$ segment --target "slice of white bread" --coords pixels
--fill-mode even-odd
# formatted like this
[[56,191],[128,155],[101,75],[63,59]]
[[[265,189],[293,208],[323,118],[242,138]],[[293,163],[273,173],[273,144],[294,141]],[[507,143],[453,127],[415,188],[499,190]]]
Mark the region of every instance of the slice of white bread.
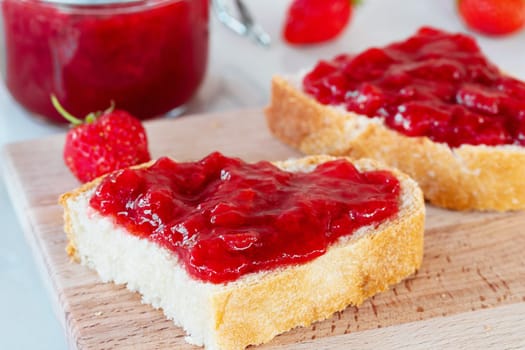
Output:
[[302,91],[301,85],[302,75],[288,78],[277,76],[273,78],[271,101],[266,110],[267,122],[272,133],[281,140],[307,154],[329,154],[338,156],[367,157],[382,161],[405,172],[416,180],[422,188],[426,199],[435,205],[458,210],[474,209],[479,210],[496,210],[500,211],[525,209],[525,148],[513,145],[496,146],[472,145],[463,145],[457,148],[450,148],[447,144],[433,142],[427,137],[409,137],[387,127],[381,118],[371,118],[346,111],[343,107],[323,105]]
[[[267,342],[280,333],[324,319],[350,305],[359,305],[367,298],[388,288],[415,272],[422,262],[425,208],[421,191],[415,182],[404,174],[394,169],[390,169],[401,183],[399,213],[375,227],[363,227],[329,247],[325,254],[305,264],[245,275],[235,281],[224,284],[214,284],[194,279],[189,275],[173,253],[149,240],[138,238],[115,224],[111,218],[102,216],[89,206],[89,200],[101,178],[61,196],[60,201],[64,208],[65,228],[69,242],[67,253],[80,263],[96,270],[103,280],[127,285],[129,290],[141,292],[143,301],[163,310],[166,316],[185,329],[189,342],[211,349],[243,349],[249,345]],[[327,156],[312,156],[305,158],[274,163],[281,169],[296,172],[312,171],[316,165],[335,158]],[[360,171],[386,168],[371,160],[352,161]]]

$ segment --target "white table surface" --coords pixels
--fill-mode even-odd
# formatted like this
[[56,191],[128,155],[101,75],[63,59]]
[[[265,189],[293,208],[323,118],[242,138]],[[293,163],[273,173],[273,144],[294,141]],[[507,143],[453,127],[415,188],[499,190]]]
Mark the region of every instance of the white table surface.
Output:
[[[273,37],[272,46],[268,49],[257,47],[246,39],[238,37],[223,27],[215,20],[211,20],[211,54],[207,78],[197,95],[189,105],[186,114],[220,111],[265,105],[268,101],[271,76],[275,73],[292,73],[302,68],[311,66],[318,58],[329,57],[342,52],[356,52],[370,46],[380,45],[406,37],[423,25],[431,25],[452,31],[466,31],[455,11],[455,0],[405,0],[401,1],[377,0],[366,0],[356,11],[351,24],[343,36],[331,43],[305,48],[296,48],[285,45],[279,37],[286,7],[289,1],[247,1],[257,20]],[[47,289],[38,273],[5,189],[4,179],[0,177],[0,220],[1,225],[0,264],[0,349],[66,349],[65,340],[61,326],[53,314]],[[4,86],[0,84],[0,146],[6,143],[60,133],[65,130],[35,120],[12,100]],[[487,55],[505,71],[525,80],[525,32],[508,37],[495,39],[477,36],[480,44]]]

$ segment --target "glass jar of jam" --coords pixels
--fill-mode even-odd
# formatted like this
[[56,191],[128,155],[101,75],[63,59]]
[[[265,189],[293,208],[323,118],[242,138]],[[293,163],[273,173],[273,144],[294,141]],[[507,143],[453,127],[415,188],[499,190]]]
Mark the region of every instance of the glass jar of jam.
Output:
[[142,119],[163,115],[182,106],[194,95],[204,76],[207,64],[209,36],[208,31],[209,0],[2,0],[5,43],[5,77],[7,88],[15,99],[30,111],[51,121],[65,122],[54,109],[49,96],[55,94],[63,106],[73,114],[81,117],[93,111],[107,109],[113,100],[119,109],[124,109]]

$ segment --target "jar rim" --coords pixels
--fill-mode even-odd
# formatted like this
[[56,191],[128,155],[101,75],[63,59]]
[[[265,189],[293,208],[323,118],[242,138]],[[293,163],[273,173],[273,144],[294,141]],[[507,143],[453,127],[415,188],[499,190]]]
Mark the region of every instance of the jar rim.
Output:
[[46,3],[58,5],[73,6],[84,7],[106,5],[116,5],[131,6],[141,4],[145,4],[149,3],[156,4],[165,2],[170,0],[40,0],[41,2]]
[[126,3],[139,2],[144,0],[41,0],[42,2],[49,3],[59,4],[70,5],[77,5],[81,6],[86,5],[84,6],[109,4],[120,3]]

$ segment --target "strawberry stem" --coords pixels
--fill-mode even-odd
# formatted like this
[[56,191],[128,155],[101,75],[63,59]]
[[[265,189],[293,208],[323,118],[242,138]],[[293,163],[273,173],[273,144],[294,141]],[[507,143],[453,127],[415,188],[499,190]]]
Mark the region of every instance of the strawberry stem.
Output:
[[114,100],[111,100],[111,102],[110,107],[103,111],[92,112],[88,114],[85,118],[85,123],[89,124],[90,123],[94,122],[96,119],[102,115],[107,114],[109,114],[113,112],[115,108],[115,104]]
[[85,123],[88,124],[92,123],[97,119],[98,115],[97,113],[93,112],[91,113],[89,113],[85,118]]
[[57,98],[53,93],[51,96],[51,100],[52,104],[59,114],[67,120],[74,126],[80,125],[84,122],[80,119],[67,112],[59,102]]
[[111,106],[102,113],[105,114],[112,113],[114,111],[115,107],[115,101],[113,100],[111,100],[110,105]]

